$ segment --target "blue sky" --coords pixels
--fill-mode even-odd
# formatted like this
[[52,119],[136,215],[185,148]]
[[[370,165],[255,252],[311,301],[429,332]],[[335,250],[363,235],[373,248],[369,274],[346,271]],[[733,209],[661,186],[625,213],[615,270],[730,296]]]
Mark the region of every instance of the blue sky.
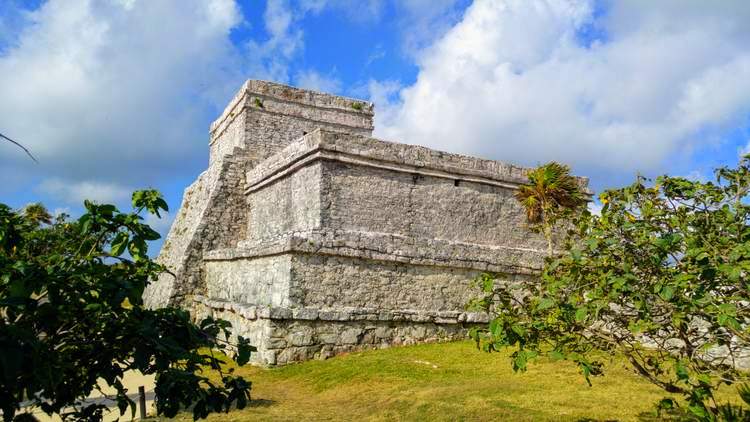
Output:
[[[527,165],[556,160],[571,164],[577,174],[589,176],[596,191],[628,183],[636,173],[651,175],[666,173],[706,178],[714,166],[734,163],[750,141],[750,7],[747,1],[708,2],[697,0],[631,1],[563,0],[287,0],[164,0],[8,0],[0,2],[0,131],[28,146],[41,162],[37,165],[8,143],[0,143],[0,201],[16,207],[42,200],[50,209],[78,213],[84,197],[128,206],[129,191],[152,186],[164,192],[174,215],[185,187],[208,165],[208,127],[245,79],[259,78],[371,100],[376,103],[376,137]],[[171,219],[151,222],[164,234]]]

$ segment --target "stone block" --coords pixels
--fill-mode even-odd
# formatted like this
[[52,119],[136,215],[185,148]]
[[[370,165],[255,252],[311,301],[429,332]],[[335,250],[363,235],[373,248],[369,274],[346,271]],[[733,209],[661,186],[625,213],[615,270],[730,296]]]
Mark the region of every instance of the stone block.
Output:
[[291,344],[294,346],[309,346],[314,344],[312,332],[309,330],[302,330],[291,333]]
[[293,318],[301,320],[313,320],[317,319],[319,314],[318,310],[309,308],[302,308],[298,309],[293,309]]
[[363,333],[363,330],[358,328],[347,328],[339,335],[340,343],[345,345],[356,344],[360,342],[360,337]]
[[293,313],[291,309],[278,307],[273,307],[269,309],[268,318],[273,319],[282,319],[284,320],[288,319],[292,319]]

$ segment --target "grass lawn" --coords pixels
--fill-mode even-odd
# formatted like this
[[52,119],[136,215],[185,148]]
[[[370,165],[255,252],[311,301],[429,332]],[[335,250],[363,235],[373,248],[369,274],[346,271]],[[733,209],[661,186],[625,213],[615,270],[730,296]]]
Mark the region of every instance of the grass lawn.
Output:
[[[252,405],[245,409],[213,416],[209,420],[251,421],[256,420],[551,420],[638,420],[655,418],[654,403],[666,394],[630,372],[621,359],[607,363],[605,376],[593,379],[593,387],[589,387],[572,363],[543,361],[531,365],[527,373],[513,373],[507,355],[478,352],[471,341],[460,342],[412,346],[354,353],[322,361],[313,361],[271,369],[247,366],[237,370],[253,382]],[[190,421],[190,415],[186,414],[182,418]]]

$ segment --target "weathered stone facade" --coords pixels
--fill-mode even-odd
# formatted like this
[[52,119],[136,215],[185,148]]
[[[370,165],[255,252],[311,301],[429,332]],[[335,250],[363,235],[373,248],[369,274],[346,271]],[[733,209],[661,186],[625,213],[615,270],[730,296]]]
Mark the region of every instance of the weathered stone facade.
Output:
[[201,316],[210,314],[232,321],[235,333],[247,337],[258,347],[257,363],[278,364],[312,358],[324,358],[342,352],[363,348],[462,338],[471,324],[486,321],[486,315],[464,312],[464,306],[476,292],[470,289],[471,280],[482,271],[502,272],[510,278],[530,278],[539,272],[545,249],[544,239],[526,229],[523,209],[513,196],[514,189],[525,180],[525,169],[495,161],[445,153],[418,146],[391,143],[371,138],[373,109],[370,103],[258,81],[248,81],[211,128],[210,166],[187,191],[159,259],[173,270],[148,288],[145,299],[150,306],[181,305]]

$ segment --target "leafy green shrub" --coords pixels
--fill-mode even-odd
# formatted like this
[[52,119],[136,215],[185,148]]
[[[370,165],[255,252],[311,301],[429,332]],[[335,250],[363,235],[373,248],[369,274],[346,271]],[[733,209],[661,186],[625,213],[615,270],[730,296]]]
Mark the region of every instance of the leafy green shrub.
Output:
[[[654,184],[640,176],[631,186],[605,192],[600,196],[603,206],[600,217],[586,212],[572,218],[572,227],[562,255],[547,260],[540,282],[516,283],[502,282],[503,277],[485,274],[478,281],[483,294],[472,306],[489,311],[493,317],[489,325],[472,331],[473,339],[488,352],[512,346],[515,350],[512,363],[515,370],[525,370],[529,361],[542,356],[575,361],[586,378],[603,373],[604,365],[596,356],[601,351],[624,355],[638,374],[668,392],[682,394],[692,415],[703,420],[747,415],[747,411],[716,403],[714,392],[721,385],[743,384],[749,375],[736,367],[750,362],[750,219],[750,158],[745,157],[736,168],[719,168],[714,181],[703,182],[668,176],[659,177]],[[669,409],[680,404],[669,398],[659,402],[660,409]],[[750,395],[745,388],[741,398],[750,404]]]
[[[212,350],[227,350],[230,324],[225,321],[208,318],[195,325],[187,311],[171,308],[151,310],[144,307],[142,297],[145,286],[165,269],[147,256],[147,242],[159,238],[159,234],[143,223],[142,212],[158,214],[168,206],[157,191],[147,190],[133,193],[133,213],[122,213],[114,206],[85,202],[86,213],[76,221],[67,221],[65,215],[46,225],[48,213],[37,205],[19,213],[0,203],[0,384],[0,408],[6,421],[12,421],[22,402],[27,401],[49,414],[59,414],[65,418],[100,420],[106,407],[101,404],[80,404],[81,400],[100,388],[99,378],[117,391],[116,398],[121,416],[129,406],[133,415],[136,407],[122,384],[123,373],[132,369],[156,376],[156,408],[158,413],[169,417],[192,405],[194,418],[204,418],[211,412],[228,411],[231,405],[243,408],[249,399],[250,382],[221,371],[221,360]],[[246,364],[253,348],[240,336],[233,358],[240,364]],[[204,366],[219,371],[222,382],[216,384],[200,373]]]

